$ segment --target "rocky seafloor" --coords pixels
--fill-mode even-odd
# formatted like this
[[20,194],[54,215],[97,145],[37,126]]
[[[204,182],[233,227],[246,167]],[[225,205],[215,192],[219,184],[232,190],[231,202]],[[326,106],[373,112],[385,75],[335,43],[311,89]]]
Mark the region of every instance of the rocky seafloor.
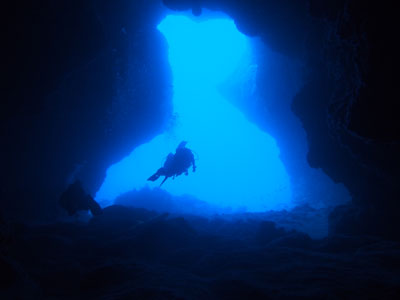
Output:
[[235,218],[183,216],[164,214],[143,209],[115,205],[105,209],[102,215],[92,218],[87,222],[72,218],[62,222],[38,225],[2,224],[0,283],[0,299],[235,299],[393,299],[400,296],[400,243],[372,236],[354,236],[334,235],[314,240],[308,235],[295,230],[287,230],[261,218]]

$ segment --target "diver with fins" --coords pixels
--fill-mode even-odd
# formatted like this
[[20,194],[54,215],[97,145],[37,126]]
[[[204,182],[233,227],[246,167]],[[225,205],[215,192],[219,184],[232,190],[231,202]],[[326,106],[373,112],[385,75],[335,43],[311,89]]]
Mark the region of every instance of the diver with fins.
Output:
[[195,159],[192,151],[186,147],[187,141],[182,141],[178,146],[176,150],[175,154],[169,153],[163,166],[163,167],[159,168],[156,173],[151,176],[146,180],[151,181],[156,181],[160,176],[164,176],[164,178],[160,185],[161,186],[170,177],[174,178],[184,173],[187,177],[189,168],[192,166],[193,173],[196,170]]

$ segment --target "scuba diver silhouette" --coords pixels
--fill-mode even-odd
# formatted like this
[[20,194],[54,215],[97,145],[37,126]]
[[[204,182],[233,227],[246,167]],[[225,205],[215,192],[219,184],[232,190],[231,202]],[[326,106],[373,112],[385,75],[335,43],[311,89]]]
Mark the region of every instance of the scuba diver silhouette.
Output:
[[161,182],[160,186],[170,177],[174,178],[184,173],[187,177],[188,173],[188,169],[192,166],[194,173],[196,168],[194,156],[191,150],[186,147],[187,141],[182,141],[178,146],[176,150],[175,154],[169,153],[163,166],[163,167],[159,168],[156,173],[151,176],[146,180],[151,181],[155,181],[161,176],[165,176],[163,181]]

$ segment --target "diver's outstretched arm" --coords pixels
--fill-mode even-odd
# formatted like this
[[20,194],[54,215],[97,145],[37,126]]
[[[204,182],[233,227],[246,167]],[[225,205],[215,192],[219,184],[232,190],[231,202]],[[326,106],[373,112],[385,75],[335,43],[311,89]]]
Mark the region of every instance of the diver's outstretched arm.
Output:
[[193,172],[195,172],[196,169],[195,160],[193,156],[192,161]]

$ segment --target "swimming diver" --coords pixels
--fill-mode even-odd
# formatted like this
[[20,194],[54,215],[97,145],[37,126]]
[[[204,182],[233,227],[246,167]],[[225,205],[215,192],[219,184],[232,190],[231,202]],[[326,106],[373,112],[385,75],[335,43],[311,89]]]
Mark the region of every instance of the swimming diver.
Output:
[[188,173],[188,169],[192,166],[193,173],[196,169],[194,156],[191,150],[186,147],[187,141],[182,141],[178,146],[176,150],[175,154],[169,153],[163,166],[157,170],[157,172],[148,178],[148,181],[155,181],[161,176],[165,176],[163,181],[161,182],[160,186],[170,177],[174,178],[184,173],[187,177]]

